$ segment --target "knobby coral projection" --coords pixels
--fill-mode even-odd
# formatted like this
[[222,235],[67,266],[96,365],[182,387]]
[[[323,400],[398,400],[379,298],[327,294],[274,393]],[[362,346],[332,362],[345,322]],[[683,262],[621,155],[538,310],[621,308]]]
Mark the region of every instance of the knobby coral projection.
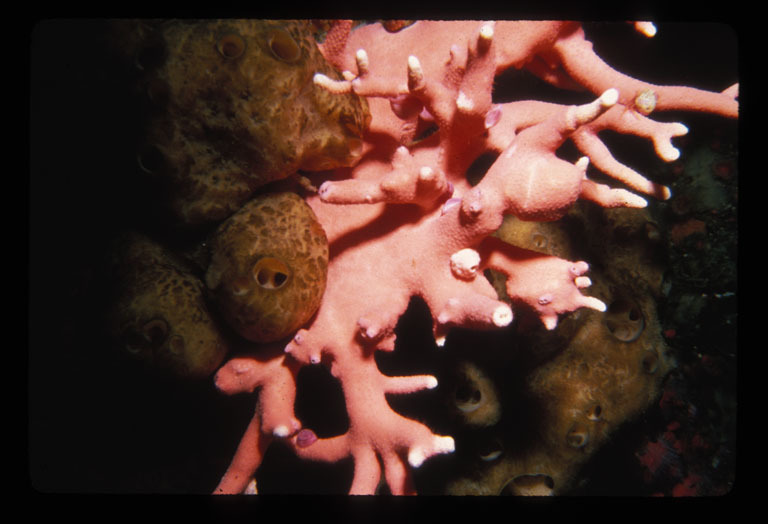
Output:
[[[689,132],[684,124],[663,118],[666,111],[710,113],[726,119],[738,118],[738,84],[718,86],[719,91],[652,83],[620,72],[598,56],[579,22],[431,21],[373,23],[224,20],[118,23],[111,42],[131,71],[131,84],[143,101],[137,153],[141,183],[158,190],[164,232],[144,224],[118,238],[109,261],[118,283],[111,298],[108,326],[113,339],[132,356],[174,375],[212,381],[218,392],[253,403],[251,422],[245,422],[228,467],[222,466],[214,493],[258,493],[272,489],[260,477],[278,448],[304,462],[348,465],[348,493],[417,493],[416,471],[449,456],[464,458],[473,444],[459,433],[468,428],[494,432],[516,411],[508,398],[531,405],[536,417],[518,417],[515,436],[492,437],[500,446],[481,446],[482,469],[451,471],[439,491],[458,494],[547,494],[568,492],[585,462],[623,422],[645,410],[660,394],[662,382],[674,363],[662,337],[654,299],[661,293],[662,272],[645,248],[664,234],[649,216],[649,202],[669,200],[671,190],[614,153],[610,134],[639,136],[663,162],[674,163],[681,157],[675,143]],[[340,393],[329,406],[345,419],[330,431],[298,406],[301,377],[321,369]],[[445,362],[392,370],[381,362],[413,359],[402,323],[415,304],[422,309],[423,345],[448,355]],[[456,358],[459,343],[480,354],[468,333],[510,333],[503,351],[479,360]],[[561,97],[499,96],[500,78],[514,78]],[[429,390],[443,400],[421,417],[406,406],[420,403]],[[625,26],[640,39],[655,38],[651,23]],[[461,424],[436,423],[442,410]],[[537,442],[518,436],[530,428]]]

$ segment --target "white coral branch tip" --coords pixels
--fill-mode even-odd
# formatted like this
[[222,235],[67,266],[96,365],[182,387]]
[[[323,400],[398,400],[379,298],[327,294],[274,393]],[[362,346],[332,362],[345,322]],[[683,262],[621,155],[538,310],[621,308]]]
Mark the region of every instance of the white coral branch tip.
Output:
[[317,85],[318,85],[324,88],[327,83],[332,81],[330,78],[325,75],[321,73],[316,73],[313,77],[313,82]]
[[574,164],[576,168],[583,172],[586,172],[590,162],[590,160],[588,156],[582,156],[577,160],[575,164]]
[[408,456],[408,461],[411,466],[415,468],[420,467],[427,458],[424,449],[420,447],[415,447],[410,450]]
[[599,98],[589,103],[570,107],[566,115],[567,121],[570,128],[573,129],[593,121],[609,108],[616,104],[619,98],[619,94],[618,90],[614,88],[610,88],[601,94]]
[[368,73],[369,69],[369,61],[367,53],[364,49],[359,49],[356,53],[356,60],[358,68],[358,73],[360,77]]
[[276,427],[275,427],[273,431],[273,436],[280,438],[282,438],[287,437],[290,433],[290,431],[288,427],[284,425],[280,425]]
[[649,38],[655,36],[657,32],[657,29],[653,23],[648,21],[638,21],[634,23],[635,29],[640,33]]
[[481,39],[487,40],[491,40],[494,35],[494,23],[487,23],[481,27],[479,35]]
[[256,483],[256,479],[251,479],[243,493],[245,495],[257,495],[258,493],[257,485]]
[[321,73],[316,73],[313,77],[313,83],[335,94],[342,94],[352,92],[352,84],[348,81],[336,81]]
[[413,73],[419,75],[423,74],[423,73],[419,59],[413,55],[409,55],[407,60],[408,66],[408,70]]
[[[672,145],[669,139],[664,140],[660,138],[655,141],[655,147],[659,157],[668,162],[676,160],[680,157],[680,151]],[[670,128],[671,130],[670,135],[673,137],[682,136],[688,133],[688,128],[684,125],[680,123],[673,123]]]
[[463,91],[459,91],[456,101],[456,105],[458,109],[465,111],[471,111],[474,107],[474,103]]
[[492,315],[492,320],[494,325],[498,327],[505,327],[511,323],[513,318],[513,314],[511,308],[504,303],[495,309]]
[[476,276],[480,264],[481,258],[478,252],[470,248],[465,248],[453,254],[450,259],[450,267],[452,272],[455,277],[464,280],[473,280]]
[[424,74],[420,62],[417,57],[413,55],[409,55],[407,62],[408,72],[408,82],[409,90],[414,91],[423,87],[424,85]]
[[[647,200],[635,194],[625,190],[617,189],[616,192],[620,194],[623,199],[625,207],[640,208],[644,208],[648,206]],[[666,200],[663,195],[662,199]],[[669,194],[671,195],[671,191]]]
[[582,300],[582,306],[599,311],[604,312],[607,310],[606,304],[602,301],[594,297],[588,296],[584,296]]
[[601,95],[599,99],[603,107],[610,107],[614,105],[618,102],[619,97],[619,93],[617,89],[613,88],[610,88]]
[[577,287],[579,288],[583,288],[591,286],[592,283],[589,277],[582,276],[578,276],[574,281]]
[[419,169],[419,179],[425,182],[433,180],[436,178],[436,173],[430,166],[424,166]]
[[455,443],[453,437],[448,437],[434,436],[431,447],[431,450],[421,446],[415,446],[409,450],[408,457],[408,462],[412,467],[417,468],[421,466],[427,458],[435,454],[442,453],[452,453],[455,449]]
[[668,162],[676,160],[680,157],[680,151],[676,148],[670,144],[666,143],[657,147],[657,153],[663,160]]

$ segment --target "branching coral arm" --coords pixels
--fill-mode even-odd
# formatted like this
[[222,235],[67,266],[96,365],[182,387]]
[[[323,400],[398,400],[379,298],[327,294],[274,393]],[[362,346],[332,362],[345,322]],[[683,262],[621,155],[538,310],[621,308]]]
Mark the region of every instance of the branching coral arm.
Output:
[[401,394],[411,393],[425,389],[434,389],[438,384],[437,379],[431,375],[416,375],[410,376],[386,377],[384,384],[384,389],[386,393]]
[[623,189],[614,189],[604,184],[600,184],[585,178],[582,183],[580,190],[580,198],[591,201],[605,208],[625,207],[638,208],[642,208],[647,206],[647,201],[641,197]]
[[432,208],[436,201],[450,195],[452,188],[445,175],[429,166],[418,166],[413,159],[406,147],[402,146],[395,151],[392,161],[392,171],[381,179],[373,181],[353,179],[323,183],[317,193],[324,202],[336,204],[354,204],[383,202],[394,203],[415,203],[426,208]]
[[652,140],[657,156],[667,162],[677,160],[680,155],[679,150],[672,145],[671,138],[686,135],[689,129],[680,122],[656,122],[635,109],[617,105],[608,111],[592,124],[583,127],[579,132],[586,132],[595,133],[603,129],[610,129],[623,134],[631,134]]
[[345,434],[333,437],[320,439],[309,429],[303,429],[289,440],[295,452],[299,457],[310,460],[329,462],[336,462],[350,456],[350,451],[348,434]]
[[671,193],[668,187],[650,181],[634,170],[616,160],[607,147],[598,136],[589,130],[580,130],[571,137],[575,145],[588,156],[590,160],[599,170],[634,189],[662,200],[668,199]]
[[230,465],[215,489],[213,494],[239,494],[245,492],[255,473],[261,463],[266,450],[273,439],[269,436],[261,434],[261,421],[257,411],[251,420],[240,442]]
[[382,455],[386,482],[393,495],[413,495],[417,494],[410,474],[403,460],[395,452],[389,452]]
[[[486,193],[504,195],[504,214],[512,214],[525,220],[550,220],[558,218],[580,197],[588,161],[582,159],[574,165],[557,157],[555,153],[565,140],[581,127],[592,122],[616,103],[618,92],[614,89],[608,89],[598,98],[587,104],[562,107],[544,121],[521,131],[490,168],[483,179],[473,191],[480,190]],[[617,200],[627,200],[622,193],[616,195]]]
[[679,150],[672,145],[671,138],[684,135],[688,132],[687,127],[680,123],[656,122],[632,109],[617,106],[612,108],[594,122],[578,130],[572,137],[574,144],[589,157],[594,166],[610,176],[636,190],[662,200],[667,199],[672,195],[668,187],[650,181],[635,171],[616,160],[596,133],[603,129],[609,129],[626,134],[632,134],[652,140],[658,156],[663,160],[668,162],[676,160],[680,154]]
[[367,446],[360,446],[352,450],[355,462],[353,478],[349,493],[351,495],[362,495],[373,494],[378,486],[381,476],[381,466],[380,466],[374,450]]
[[579,27],[568,34],[564,34],[554,43],[554,50],[558,53],[563,67],[572,78],[595,93],[599,93],[611,87],[617,88],[622,93],[618,102],[629,108],[634,107],[636,97],[641,93],[650,91],[655,94],[655,110],[674,110],[704,111],[735,119],[738,115],[738,103],[733,97],[731,92],[719,93],[683,86],[660,86],[641,81],[621,73],[610,67],[594,52],[592,43],[586,40],[583,29]]
[[513,246],[495,237],[488,237],[482,241],[479,250],[484,262],[484,267],[494,269],[507,275],[506,289],[511,301],[525,303],[534,310],[547,328],[551,330],[556,327],[559,314],[585,307],[605,312],[606,305],[597,298],[582,295],[580,290],[590,285],[591,281],[584,275],[589,267],[585,261],[572,262],[552,256],[537,253]]
[[238,357],[231,359],[217,372],[214,378],[216,387],[224,393],[229,395],[252,392],[259,388],[259,411],[262,432],[279,437],[285,437],[294,433],[301,427],[292,410],[296,389],[295,377],[298,370],[297,363],[286,359],[285,355],[281,351],[275,355],[276,347],[271,347],[261,355]]
[[358,49],[355,56],[358,71],[357,75],[346,70],[343,74],[346,80],[334,80],[323,74],[318,73],[313,76],[313,83],[335,94],[354,93],[361,96],[394,98],[409,93],[408,85],[398,85],[385,78],[370,74],[368,56],[364,49]]
[[[589,161],[589,157],[582,157],[576,162],[575,166],[583,172],[583,179],[581,183],[579,197],[585,199],[589,200],[607,208],[622,207],[642,208],[647,206],[647,201],[643,198],[628,191],[623,189],[614,189],[607,185],[598,183],[591,180],[586,177],[586,172]],[[660,197],[668,196],[669,192],[665,186],[658,186],[657,194]],[[644,178],[640,177],[644,181],[652,187],[657,186]]]
[[449,298],[436,317],[436,325],[444,329],[448,326],[459,325],[480,329],[491,327],[504,327],[512,321],[512,312],[508,305],[495,299],[476,293],[468,292],[463,295]]
[[286,363],[284,355],[277,353],[275,347],[266,348],[264,355],[240,357],[233,358],[218,371],[214,379],[217,388],[225,394],[251,393],[260,387],[259,397],[254,414],[238,447],[232,462],[213,493],[242,493],[248,486],[256,470],[260,465],[266,449],[274,438],[283,438],[295,433],[300,427],[300,422],[294,417],[293,406],[295,395],[295,374],[297,370],[295,363]]

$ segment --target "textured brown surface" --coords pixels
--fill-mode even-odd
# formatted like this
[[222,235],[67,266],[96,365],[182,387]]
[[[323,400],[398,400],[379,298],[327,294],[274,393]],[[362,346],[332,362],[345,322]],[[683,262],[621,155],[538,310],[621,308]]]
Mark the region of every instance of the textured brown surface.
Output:
[[360,153],[362,133],[367,124],[368,115],[365,101],[353,95],[334,96],[312,84],[314,72],[338,75],[325,61],[317,49],[308,24],[298,21],[237,20],[210,20],[206,21],[125,21],[117,23],[112,45],[135,70],[137,94],[146,102],[145,131],[138,144],[139,167],[158,179],[168,190],[173,214],[184,223],[193,224],[223,220],[243,205],[257,188],[271,181],[284,178],[299,170],[317,171],[354,164]]
[[115,276],[119,289],[112,315],[112,330],[122,349],[144,361],[155,369],[167,370],[179,376],[194,377],[207,377],[220,365],[228,349],[228,345],[219,332],[204,300],[204,287],[182,262],[152,240],[139,234],[129,234],[120,239],[114,255]]
[[658,294],[661,281],[659,265],[651,259],[658,237],[657,232],[646,211],[622,210],[599,210],[604,218],[599,220],[572,211],[569,221],[538,223],[508,218],[497,234],[503,239],[528,249],[573,260],[579,258],[572,228],[579,223],[590,225],[590,238],[600,239],[589,246],[579,245],[579,249],[590,249],[594,264],[590,270],[591,285],[585,293],[603,300],[609,308],[604,313],[583,309],[568,315],[554,332],[536,331],[520,349],[539,356],[544,361],[525,378],[525,390],[536,407],[533,417],[534,426],[525,431],[532,436],[521,445],[514,433],[506,433],[503,427],[516,427],[524,421],[510,421],[510,406],[500,400],[497,391],[502,385],[465,363],[458,368],[463,397],[474,397],[475,412],[464,414],[460,403],[455,406],[466,426],[475,425],[472,414],[493,411],[502,422],[489,430],[471,474],[451,481],[447,489],[450,494],[472,494],[547,495],[571,490],[579,470],[622,424],[632,420],[649,407],[660,394],[664,378],[675,365],[661,334],[654,296]]
[[220,226],[211,244],[213,256],[206,277],[207,286],[211,289],[227,321],[243,336],[251,341],[270,342],[287,336],[306,322],[318,308],[325,289],[328,260],[328,246],[325,233],[309,207],[299,196],[293,193],[277,193],[258,196]]

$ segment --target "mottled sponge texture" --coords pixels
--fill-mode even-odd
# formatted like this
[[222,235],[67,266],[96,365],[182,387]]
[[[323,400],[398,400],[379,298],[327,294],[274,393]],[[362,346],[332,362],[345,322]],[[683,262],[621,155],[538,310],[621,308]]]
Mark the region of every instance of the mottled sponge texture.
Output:
[[261,196],[252,200],[220,226],[211,242],[212,258],[206,277],[206,281],[227,321],[242,336],[251,341],[264,342],[276,341],[291,334],[308,320],[319,307],[325,288],[329,251],[325,233],[310,207],[296,193],[275,193]]
[[208,223],[223,220],[241,207],[264,184],[290,176],[298,170],[318,171],[353,165],[361,153],[362,134],[370,119],[365,100],[352,95],[338,97],[313,84],[312,77],[317,70],[338,77],[317,49],[307,21],[217,20],[213,21],[120,22],[115,32],[114,42],[126,60],[132,61],[136,71],[135,87],[147,106],[143,139],[138,147],[138,161],[141,168],[157,178],[168,190],[172,212],[184,224]]

